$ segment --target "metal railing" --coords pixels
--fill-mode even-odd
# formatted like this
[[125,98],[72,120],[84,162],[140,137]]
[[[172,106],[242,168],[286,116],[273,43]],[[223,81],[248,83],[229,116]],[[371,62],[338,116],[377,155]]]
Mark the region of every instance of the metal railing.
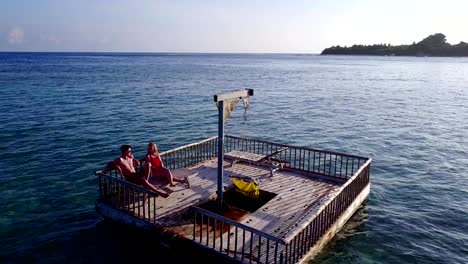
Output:
[[216,157],[217,153],[217,136],[216,136],[195,143],[183,146],[170,150],[159,153],[162,159],[165,166],[170,169],[174,169],[192,166],[196,164]]
[[283,263],[283,253],[285,244],[283,240],[235,221],[198,207],[191,207],[194,212],[193,233],[193,240],[202,246],[219,252],[230,258],[244,262],[253,263],[251,262],[262,263]]
[[370,169],[370,158],[354,175],[344,184],[336,195],[327,200],[323,206],[313,215],[309,216],[310,221],[305,223],[305,227],[299,232],[283,239],[278,238],[232,220],[200,208],[194,207],[193,240],[203,246],[221,253],[228,257],[244,262],[269,263],[296,263],[313,248],[328,230],[349,207],[356,198],[369,183]]
[[113,173],[105,174],[101,172],[97,172],[99,183],[99,201],[103,202],[132,216],[150,223],[156,223],[156,200],[157,194],[142,187],[124,180],[118,173]]
[[[133,216],[151,223],[157,223],[157,219],[156,200],[157,194],[140,186],[127,181],[122,175],[113,170],[105,174],[99,171],[95,172],[99,179],[99,200],[110,205],[115,208],[129,215]],[[191,144],[187,145],[163,152],[160,155],[166,167],[173,169],[192,166],[211,158],[216,157],[217,153],[216,143],[217,137],[214,137]]]
[[285,168],[293,169],[299,171],[311,173],[335,178],[346,179],[350,178],[369,158],[359,156],[340,153],[330,151],[326,151],[303,147],[299,147],[253,139],[230,136],[226,136],[225,145],[225,151],[239,150],[264,155],[274,152],[282,148],[287,147],[287,149],[278,154],[280,162],[284,163]]
[[291,237],[284,239],[288,242],[285,251],[285,263],[294,263],[300,260],[317,242],[328,230],[349,207],[355,200],[362,191],[370,182],[370,158],[356,173],[352,178],[351,178],[342,186],[340,191],[336,195],[332,197],[313,215],[309,216],[312,220],[298,233]]

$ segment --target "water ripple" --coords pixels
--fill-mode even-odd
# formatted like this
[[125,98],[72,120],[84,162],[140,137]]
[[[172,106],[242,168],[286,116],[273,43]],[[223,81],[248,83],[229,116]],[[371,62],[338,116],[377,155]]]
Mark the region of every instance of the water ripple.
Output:
[[133,144],[136,157],[143,157],[147,141],[157,141],[162,151],[217,134],[216,106],[212,100],[213,94],[244,88],[255,88],[246,126],[241,119],[242,111],[238,109],[227,125],[231,133],[328,150],[347,152],[372,157],[371,192],[368,202],[317,258],[315,262],[328,263],[465,263],[468,258],[468,179],[465,174],[468,163],[468,103],[468,60],[461,58],[388,58],[335,56],[245,55],[197,55],[27,54],[0,54],[0,187],[2,201],[0,219],[1,255],[14,262],[61,262],[70,258],[80,262],[101,262],[103,251],[106,259],[129,259],[136,251],[128,241],[115,237],[115,230],[102,223],[93,208],[97,193],[94,171],[119,154],[118,146],[123,143]]

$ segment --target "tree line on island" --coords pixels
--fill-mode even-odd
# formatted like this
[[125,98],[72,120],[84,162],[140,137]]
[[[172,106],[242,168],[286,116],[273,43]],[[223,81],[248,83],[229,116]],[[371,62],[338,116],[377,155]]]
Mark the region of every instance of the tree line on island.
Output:
[[322,51],[321,55],[369,55],[392,56],[468,56],[468,43],[462,42],[456,45],[452,45],[446,42],[446,35],[439,33],[427,37],[418,43],[413,42],[411,45],[403,45],[393,46],[389,44],[359,45],[354,45],[350,47],[333,46]]

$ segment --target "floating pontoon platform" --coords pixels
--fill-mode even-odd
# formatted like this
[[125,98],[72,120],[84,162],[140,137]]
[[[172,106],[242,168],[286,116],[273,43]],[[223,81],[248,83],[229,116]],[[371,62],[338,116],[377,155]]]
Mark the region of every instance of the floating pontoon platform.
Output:
[[[304,263],[315,255],[334,236],[368,196],[370,188],[370,167],[371,159],[359,156],[281,144],[254,139],[226,136],[224,140],[225,159],[223,163],[224,174],[223,183],[223,202],[222,207],[217,206],[218,169],[217,136],[205,140],[161,153],[165,166],[170,168],[175,177],[189,177],[190,188],[178,183],[175,187],[152,182],[171,195],[167,198],[159,197],[154,193],[124,180],[117,174],[112,172],[108,174],[98,173],[100,196],[95,207],[104,217],[140,228],[152,229],[165,234],[172,234],[171,239],[190,241],[189,244],[207,249],[222,257],[242,263]],[[246,197],[236,191],[230,177],[256,180],[259,185],[261,197],[255,198]],[[171,241],[160,241],[166,245],[176,246],[181,244]]]

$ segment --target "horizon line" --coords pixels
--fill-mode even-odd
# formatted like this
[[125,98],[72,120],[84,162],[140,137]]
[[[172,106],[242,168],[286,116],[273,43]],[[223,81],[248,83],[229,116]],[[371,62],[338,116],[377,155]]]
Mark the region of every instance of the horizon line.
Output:
[[225,54],[240,55],[299,55],[320,55],[320,53],[286,52],[171,52],[137,51],[1,51],[0,49],[0,53],[97,53],[120,54],[186,54],[191,55],[204,54],[221,55]]

